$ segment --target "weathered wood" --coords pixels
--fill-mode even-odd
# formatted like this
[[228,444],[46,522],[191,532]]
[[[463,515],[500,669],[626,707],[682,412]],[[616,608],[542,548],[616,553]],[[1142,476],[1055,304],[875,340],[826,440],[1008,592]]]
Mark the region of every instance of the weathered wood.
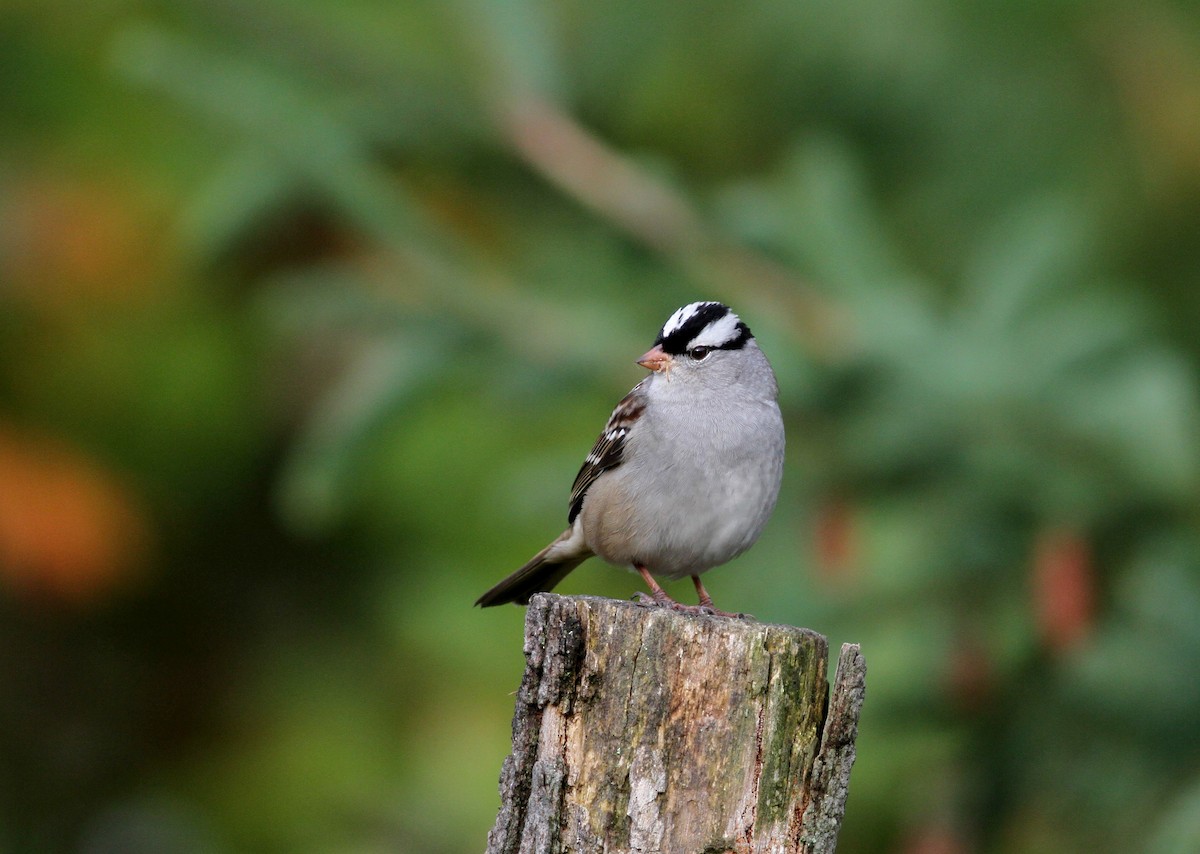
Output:
[[698,617],[617,600],[538,594],[528,606],[524,652],[528,662],[516,700],[512,753],[504,762],[500,781],[501,807],[488,841],[488,854],[549,854],[555,852],[658,852],[708,854],[764,852],[833,853],[844,808],[865,681],[865,663],[857,645],[843,646],[831,695],[827,679],[828,641],[809,630],[715,617]]

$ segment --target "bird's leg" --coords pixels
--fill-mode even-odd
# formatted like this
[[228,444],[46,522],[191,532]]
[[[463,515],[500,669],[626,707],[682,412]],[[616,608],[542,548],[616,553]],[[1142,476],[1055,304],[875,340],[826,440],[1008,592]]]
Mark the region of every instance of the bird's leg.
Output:
[[711,597],[703,586],[699,576],[693,575],[691,577],[699,599],[699,608],[705,612],[720,616],[736,618],[746,618],[748,615],[741,613],[734,613],[726,612],[716,608]]
[[698,577],[692,576],[700,597],[700,604],[693,606],[683,604],[671,599],[668,595],[650,574],[646,567],[635,563],[635,567],[651,591],[649,596],[642,593],[637,594],[640,604],[651,604],[684,613],[709,616],[720,616],[742,618],[746,616],[722,611],[713,607],[711,598],[701,585]]
[[[680,603],[676,602],[668,596],[661,586],[657,583],[646,568],[639,564],[635,564],[635,568],[639,573],[651,591],[651,597],[654,604],[663,607],[680,607]],[[644,601],[645,594],[638,593],[638,595]]]

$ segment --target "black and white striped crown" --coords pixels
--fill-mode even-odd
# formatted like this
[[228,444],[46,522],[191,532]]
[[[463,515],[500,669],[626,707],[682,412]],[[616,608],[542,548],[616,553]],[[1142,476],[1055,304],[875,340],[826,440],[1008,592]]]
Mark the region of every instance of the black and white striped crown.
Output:
[[731,350],[741,349],[753,336],[750,330],[728,306],[715,301],[700,301],[681,307],[670,316],[660,331],[654,343],[668,354],[680,355],[695,347]]

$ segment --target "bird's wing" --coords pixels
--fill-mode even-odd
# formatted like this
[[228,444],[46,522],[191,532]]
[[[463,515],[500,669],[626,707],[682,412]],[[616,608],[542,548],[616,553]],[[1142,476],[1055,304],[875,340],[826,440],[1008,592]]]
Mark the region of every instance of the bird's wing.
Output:
[[570,494],[568,523],[572,525],[580,511],[588,489],[601,474],[620,465],[622,461],[627,437],[632,426],[641,416],[647,403],[643,387],[645,380],[632,389],[617,405],[591,451],[587,456],[576,477]]

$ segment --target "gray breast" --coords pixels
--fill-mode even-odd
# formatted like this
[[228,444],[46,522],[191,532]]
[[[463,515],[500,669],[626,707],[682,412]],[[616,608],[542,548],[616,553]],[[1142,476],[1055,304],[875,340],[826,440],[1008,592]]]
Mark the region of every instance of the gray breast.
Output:
[[672,408],[669,421],[649,411],[628,444],[625,462],[595,484],[582,510],[590,548],[604,559],[617,564],[644,563],[653,573],[674,578],[701,573],[742,553],[757,540],[776,502],[782,472],[783,424],[775,401],[757,401],[716,408],[699,404]]

